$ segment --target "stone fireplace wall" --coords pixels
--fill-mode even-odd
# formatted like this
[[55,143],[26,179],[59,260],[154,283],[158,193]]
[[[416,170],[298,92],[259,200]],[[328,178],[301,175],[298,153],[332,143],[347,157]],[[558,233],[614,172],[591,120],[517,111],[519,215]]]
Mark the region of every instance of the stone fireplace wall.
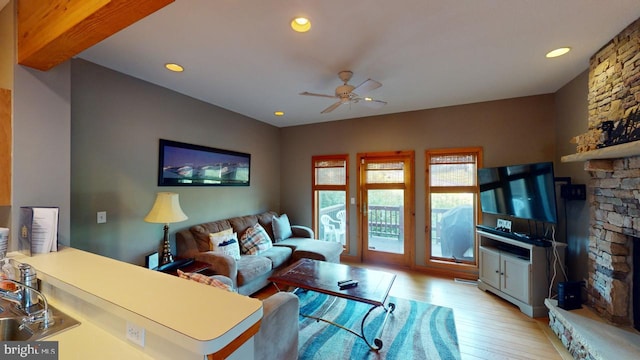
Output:
[[623,325],[632,323],[632,254],[634,237],[640,237],[640,156],[614,160],[590,160],[585,167],[591,174],[590,188],[592,189],[589,249],[589,275],[587,287],[587,304],[602,316],[613,323]]
[[[603,317],[616,324],[625,325],[632,322],[632,249],[634,237],[640,237],[640,156],[609,160],[590,160],[585,165],[591,176],[590,187],[592,192],[589,249],[589,275],[587,287],[587,303]],[[617,121],[626,119],[640,107],[640,18],[627,27],[596,53],[590,59],[588,103],[589,116],[588,125],[591,134],[596,134],[602,123],[610,120]],[[591,150],[586,148],[578,146],[578,151]],[[601,144],[602,138],[597,138]]]
[[596,129],[605,121],[626,119],[633,110],[638,108],[640,101],[640,18],[632,23],[590,58],[588,105],[589,114],[588,125],[589,129]]
[[[574,139],[577,144],[577,153],[594,150],[604,143],[615,144],[621,141],[620,136],[611,136],[613,139],[608,139],[609,131],[614,133],[626,131],[634,132],[635,127],[628,127],[627,119],[638,119],[640,103],[640,18],[628,26],[595,54],[590,59],[588,90],[588,131],[584,134],[578,135]],[[602,126],[605,121],[611,121],[613,126],[609,126],[604,130]]]
[[[574,137],[578,154],[563,157],[562,162],[585,161],[585,169],[590,174],[588,197],[590,211],[589,230],[587,293],[587,309],[568,311],[558,307],[552,299],[545,302],[549,310],[550,327],[576,359],[616,359],[639,358],[640,321],[634,322],[634,318],[640,318],[639,296],[640,290],[638,271],[640,267],[637,257],[640,249],[640,141],[604,148],[600,148],[608,139],[602,128],[604,121],[613,121],[615,126],[623,123],[629,130],[629,119],[634,119],[640,107],[640,18],[629,25],[594,55],[590,61],[588,87],[588,132]],[[636,330],[623,325],[633,324]],[[594,317],[591,309],[601,316]],[[607,324],[605,319],[613,324]]]

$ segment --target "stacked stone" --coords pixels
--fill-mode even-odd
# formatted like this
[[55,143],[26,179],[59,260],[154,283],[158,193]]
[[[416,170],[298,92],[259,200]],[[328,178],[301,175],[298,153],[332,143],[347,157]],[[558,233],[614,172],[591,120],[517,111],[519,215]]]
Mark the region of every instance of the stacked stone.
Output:
[[565,324],[561,318],[557,315],[555,311],[549,311],[549,325],[552,330],[558,337],[575,360],[594,360],[598,357],[593,356],[587,348],[585,343],[578,337],[574,336],[570,324]]
[[590,273],[587,286],[588,304],[603,317],[616,324],[630,324],[631,252],[633,237],[640,237],[640,156],[615,160],[592,160],[586,163],[585,167],[591,174],[591,180],[589,185],[593,192],[589,251],[589,267],[596,270]]
[[640,102],[640,18],[627,27],[594,55],[590,60],[588,106],[589,115],[588,124],[589,131],[577,137],[577,146],[578,152],[592,150],[602,143],[602,135],[595,130],[599,129],[602,123],[609,120],[618,121],[628,118],[632,111],[639,108]]
[[583,152],[597,149],[599,145],[603,143],[603,133],[602,129],[591,129],[584,134],[579,135],[574,138],[572,142],[577,144],[577,152]]

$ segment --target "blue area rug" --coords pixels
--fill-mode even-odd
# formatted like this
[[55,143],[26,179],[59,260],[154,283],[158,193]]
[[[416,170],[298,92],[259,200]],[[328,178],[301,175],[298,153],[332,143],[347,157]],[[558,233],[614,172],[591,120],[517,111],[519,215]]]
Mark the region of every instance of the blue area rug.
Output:
[[[384,346],[378,351],[372,351],[362,339],[343,329],[324,322],[301,316],[299,318],[300,333],[299,338],[299,359],[337,360],[344,359],[426,359],[430,360],[445,359],[460,359],[457,337],[452,309],[400,298],[390,297],[388,301],[396,304],[395,310],[388,318],[383,332],[378,336]],[[342,325],[359,333],[362,319],[371,307],[367,304],[338,298],[332,305],[333,298],[326,295],[310,291],[304,292],[297,293],[300,299],[300,313],[318,316]],[[380,306],[370,314],[365,323],[365,334],[369,342],[373,344],[374,334],[384,320],[385,312]]]

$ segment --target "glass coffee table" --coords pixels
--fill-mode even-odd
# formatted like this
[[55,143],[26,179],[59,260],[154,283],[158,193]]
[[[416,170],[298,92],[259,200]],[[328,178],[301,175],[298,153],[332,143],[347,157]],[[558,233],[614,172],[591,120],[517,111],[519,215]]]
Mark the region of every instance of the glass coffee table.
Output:
[[[268,279],[280,290],[280,286],[287,286],[326,294],[338,298],[342,298],[368,304],[372,306],[362,320],[359,333],[340,324],[312,315],[300,314],[303,316],[328,323],[348,331],[364,340],[372,350],[379,350],[384,345],[378,336],[384,328],[387,318],[395,309],[395,303],[385,303],[396,276],[395,274],[352,266],[308,259],[301,259]],[[372,311],[381,306],[386,314],[383,322],[377,331],[372,345],[364,334],[365,321]],[[358,285],[348,288],[341,288],[338,283],[347,280],[356,280]]]

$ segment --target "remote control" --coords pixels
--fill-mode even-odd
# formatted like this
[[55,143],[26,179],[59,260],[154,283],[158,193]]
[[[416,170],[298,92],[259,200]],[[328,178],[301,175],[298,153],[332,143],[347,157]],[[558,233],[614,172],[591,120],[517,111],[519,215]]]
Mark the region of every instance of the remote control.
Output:
[[345,282],[339,285],[340,289],[340,290],[344,290],[350,288],[356,287],[358,285],[358,281],[353,280],[349,280],[351,281]]
[[337,282],[338,286],[340,286],[344,284],[353,281],[350,279],[346,280],[339,281]]

